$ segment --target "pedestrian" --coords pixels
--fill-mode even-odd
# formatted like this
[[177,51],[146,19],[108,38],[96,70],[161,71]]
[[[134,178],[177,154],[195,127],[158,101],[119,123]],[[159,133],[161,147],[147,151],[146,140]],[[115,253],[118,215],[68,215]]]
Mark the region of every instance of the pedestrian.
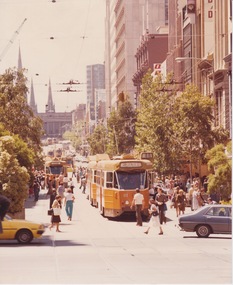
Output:
[[50,231],[51,229],[55,224],[56,226],[56,232],[60,232],[59,225],[59,224],[61,221],[60,215],[61,213],[61,196],[59,195],[57,195],[52,205],[53,213],[51,219],[51,225],[49,227]]
[[3,221],[6,214],[10,206],[10,201],[6,196],[2,195],[0,195],[0,234],[3,233],[2,225],[2,221]]
[[82,193],[85,194],[86,186],[86,177],[84,176],[82,176],[81,181],[80,189],[83,187]]
[[166,203],[168,200],[168,198],[166,194],[164,194],[161,187],[158,187],[158,193],[157,193],[155,201],[156,201],[156,205],[158,205],[159,209],[160,224],[162,225],[164,222],[166,225],[166,218],[165,214],[167,209]]
[[155,203],[155,201],[156,200],[152,199],[149,201],[150,207],[149,212],[150,216],[150,220],[149,221],[147,230],[143,233],[148,234],[151,227],[158,228],[160,229],[159,234],[159,235],[163,235],[163,232],[162,227],[160,223],[159,216],[159,211]]
[[68,219],[69,220],[71,221],[72,217],[73,209],[73,205],[75,198],[75,196],[74,196],[72,191],[69,187],[67,191],[65,194],[65,199],[64,204],[65,202],[65,208]]
[[184,214],[185,210],[186,201],[186,197],[183,190],[181,189],[180,189],[177,194],[176,199],[177,214],[177,218],[180,214]]
[[37,180],[35,179],[34,178],[33,187],[34,197],[34,201],[38,201],[39,198],[40,186]]
[[57,189],[53,188],[52,193],[50,196],[49,207],[50,210],[52,207],[53,201],[55,200],[57,193],[56,194],[56,190]]
[[213,198],[209,197],[207,199],[207,204],[217,204],[217,202],[211,199]]
[[68,188],[70,188],[72,193],[73,193],[74,188],[74,184],[72,180],[72,178],[70,178],[68,184]]
[[72,169],[72,179],[74,175],[75,178],[76,177],[76,173],[75,168],[74,166]]
[[139,189],[137,187],[136,191],[136,195],[135,193],[133,199],[131,206],[131,210],[134,206],[136,210],[136,218],[137,222],[136,225],[138,226],[142,226],[142,218],[141,211],[143,210],[144,206],[144,196],[141,194]]
[[64,188],[68,188],[68,185],[69,179],[67,174],[65,174],[63,180],[63,182]]
[[63,183],[64,182],[60,182],[57,190],[57,195],[60,195],[61,197],[61,203],[63,203],[64,196],[65,190]]

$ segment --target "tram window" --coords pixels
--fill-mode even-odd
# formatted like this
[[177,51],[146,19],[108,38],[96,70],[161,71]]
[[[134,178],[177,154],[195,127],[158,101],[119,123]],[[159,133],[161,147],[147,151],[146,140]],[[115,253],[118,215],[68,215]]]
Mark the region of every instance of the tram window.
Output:
[[96,174],[96,183],[99,184],[100,184],[100,171],[97,171]]
[[111,172],[107,172],[106,175],[106,187],[111,188],[113,188],[113,173]]
[[127,172],[117,172],[117,175],[119,183],[119,188],[122,189],[134,189],[139,188],[141,189],[145,187],[145,181],[146,177],[145,172],[135,172],[131,173]]
[[96,183],[96,171],[94,171],[94,183]]

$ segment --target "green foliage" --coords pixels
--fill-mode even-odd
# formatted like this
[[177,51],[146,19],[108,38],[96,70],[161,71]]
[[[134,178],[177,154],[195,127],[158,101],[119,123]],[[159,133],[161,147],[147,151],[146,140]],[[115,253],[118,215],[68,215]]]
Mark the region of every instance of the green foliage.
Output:
[[137,119],[136,128],[136,148],[138,152],[147,151],[152,151],[154,154],[154,165],[157,171],[161,173],[172,172],[179,168],[180,160],[180,147],[175,134],[174,127],[175,118],[174,113],[174,100],[175,92],[170,83],[171,80],[169,76],[165,81],[159,76],[153,79],[149,72],[143,79],[142,90],[140,97],[140,108]]
[[105,126],[101,124],[99,124],[95,129],[93,133],[87,139],[88,142],[90,146],[90,154],[93,155],[97,154],[106,153],[107,137],[107,130]]
[[107,152],[110,156],[118,154],[129,153],[134,149],[135,141],[135,128],[136,114],[133,108],[131,103],[126,99],[119,107],[117,111],[112,111],[109,118],[107,123],[108,133],[108,139]]
[[[22,210],[24,205],[24,201],[27,196],[28,190],[29,175],[27,169],[23,166],[21,166],[18,160],[16,155],[19,144],[18,140],[18,145],[14,145],[17,144],[17,138],[13,138],[12,136],[2,136],[0,139],[0,193],[11,199],[11,204],[9,212],[14,213],[18,212]],[[20,143],[23,145],[23,142]]]
[[43,133],[42,125],[42,121],[39,117],[35,117],[31,109],[27,103],[27,94],[28,90],[26,86],[26,82],[27,80],[23,73],[12,69],[8,69],[3,75],[0,75],[0,120],[5,130],[7,130],[12,134],[18,135],[23,141],[27,143],[28,147],[34,151],[35,155],[41,152],[41,137]]
[[232,153],[232,144],[230,141],[226,147],[222,144],[217,145],[211,149],[206,153],[206,157],[208,160],[208,167],[211,172],[212,172],[208,177],[208,191],[210,194],[214,193],[219,192],[224,200],[228,200],[232,192],[231,187],[232,189],[232,163],[231,159]]
[[158,75],[154,80],[149,71],[143,79],[142,90],[140,96],[140,108],[138,114],[136,126],[136,148],[137,152],[150,151],[154,153],[154,165],[156,170],[160,173],[177,173],[182,172],[182,163],[189,160],[192,164],[197,166],[200,161],[204,162],[206,151],[212,147],[217,143],[228,140],[229,134],[221,128],[212,128],[214,119],[213,114],[214,101],[208,97],[201,94],[195,86],[191,85],[187,85],[183,93],[178,95],[171,74],[164,78]]
[[12,203],[11,202],[10,212],[13,213],[21,211],[24,206],[24,199],[27,197],[29,177],[33,175],[31,171],[33,165],[37,168],[41,168],[43,164],[43,160],[41,154],[41,137],[43,133],[42,122],[39,117],[35,117],[31,109],[27,103],[27,94],[28,90],[26,84],[27,79],[21,71],[20,72],[14,69],[8,69],[4,74],[0,75],[0,144],[0,185],[1,183],[0,191],[5,195],[11,199]]

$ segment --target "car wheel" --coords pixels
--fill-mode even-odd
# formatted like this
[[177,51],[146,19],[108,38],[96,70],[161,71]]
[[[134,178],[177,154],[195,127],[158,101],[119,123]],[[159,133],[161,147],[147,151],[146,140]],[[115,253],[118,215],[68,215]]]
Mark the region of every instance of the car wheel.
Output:
[[31,231],[27,229],[21,229],[23,230],[19,230],[16,235],[16,238],[18,242],[23,244],[30,243],[32,241],[33,237],[33,235]]
[[210,227],[206,225],[199,225],[196,230],[196,235],[197,233],[198,237],[206,238],[210,235],[211,231]]

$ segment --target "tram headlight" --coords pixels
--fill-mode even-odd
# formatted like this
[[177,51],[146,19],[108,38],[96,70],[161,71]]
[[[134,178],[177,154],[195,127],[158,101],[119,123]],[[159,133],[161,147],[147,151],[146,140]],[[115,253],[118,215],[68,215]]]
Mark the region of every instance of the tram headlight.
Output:
[[124,202],[126,203],[124,204],[129,205],[129,201],[128,200]]

